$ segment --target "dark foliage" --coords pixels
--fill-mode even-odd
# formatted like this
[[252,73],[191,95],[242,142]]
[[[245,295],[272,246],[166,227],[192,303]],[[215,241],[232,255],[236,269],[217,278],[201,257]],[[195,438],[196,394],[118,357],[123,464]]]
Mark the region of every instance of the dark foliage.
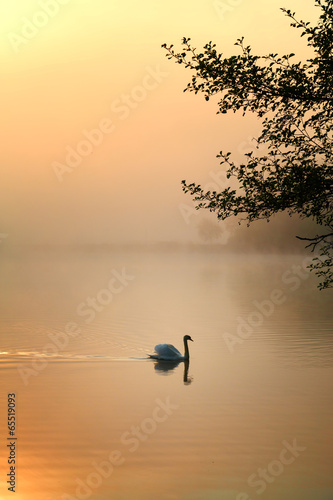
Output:
[[[221,163],[227,170],[227,178],[237,179],[237,188],[229,186],[221,192],[205,192],[200,185],[183,181],[183,190],[191,194],[196,202],[198,209],[204,208],[216,213],[218,219],[225,219],[231,216],[238,216],[249,224],[258,219],[269,219],[273,214],[282,211],[312,219],[318,224],[320,231],[316,234],[301,237],[315,253],[311,267],[320,278],[320,289],[333,287],[333,214],[332,131],[333,21],[333,0],[314,0],[321,12],[316,26],[297,20],[294,13],[286,9],[281,9],[291,20],[291,26],[300,30],[300,36],[306,38],[308,46],[313,49],[313,57],[303,62],[296,62],[294,53],[285,55],[271,54],[261,56],[253,55],[250,46],[246,46],[243,39],[239,39],[235,45],[240,48],[240,54],[225,59],[216,49],[216,45],[211,42],[204,46],[202,53],[194,49],[189,38],[183,38],[181,52],[176,52],[172,46],[163,45],[169,58],[193,71],[192,79],[185,90],[203,93],[206,101],[216,94],[220,96],[218,114],[239,110],[256,114],[261,119],[262,127],[260,136],[256,139],[257,147],[245,155],[243,164],[235,164],[230,153],[219,152]],[[266,154],[260,154],[264,147]]]

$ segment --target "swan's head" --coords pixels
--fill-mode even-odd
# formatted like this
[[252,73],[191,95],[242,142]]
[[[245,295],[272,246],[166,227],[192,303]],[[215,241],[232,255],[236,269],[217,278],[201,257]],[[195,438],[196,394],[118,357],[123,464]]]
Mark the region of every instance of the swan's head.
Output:
[[185,341],[183,342],[189,341],[187,340],[192,341],[193,341],[191,337],[189,335],[185,335],[183,340]]

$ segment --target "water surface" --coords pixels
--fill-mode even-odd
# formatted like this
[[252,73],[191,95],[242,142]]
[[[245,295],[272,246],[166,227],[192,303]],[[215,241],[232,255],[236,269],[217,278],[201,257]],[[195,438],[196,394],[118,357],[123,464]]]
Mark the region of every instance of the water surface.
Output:
[[[141,500],[159,499],[204,500],[333,500],[333,428],[332,424],[333,354],[333,325],[332,292],[318,292],[315,281],[305,270],[305,256],[227,256],[217,252],[156,252],[150,251],[58,252],[40,251],[3,258],[1,264],[1,383],[0,406],[1,433],[0,454],[0,499],[13,498],[13,493],[7,490],[7,393],[16,394],[17,455],[16,500],[94,499]],[[192,336],[190,365],[170,365],[146,359],[156,343],[172,343],[182,351],[182,338],[186,333]]]

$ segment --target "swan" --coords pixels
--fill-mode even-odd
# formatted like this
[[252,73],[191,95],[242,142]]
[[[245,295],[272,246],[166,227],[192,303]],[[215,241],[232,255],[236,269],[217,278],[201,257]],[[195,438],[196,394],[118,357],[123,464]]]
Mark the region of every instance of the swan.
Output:
[[155,353],[148,356],[153,359],[173,361],[178,361],[189,360],[189,356],[188,341],[193,341],[189,335],[185,335],[183,338],[184,346],[185,349],[184,356],[171,344],[159,344],[155,346]]

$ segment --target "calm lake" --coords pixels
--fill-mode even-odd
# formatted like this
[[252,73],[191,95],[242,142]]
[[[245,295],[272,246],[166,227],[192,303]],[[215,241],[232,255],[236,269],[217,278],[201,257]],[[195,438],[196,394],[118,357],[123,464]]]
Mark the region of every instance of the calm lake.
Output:
[[[157,500],[333,500],[333,291],[318,292],[315,278],[305,269],[308,262],[305,255],[224,255],[217,251],[156,250],[60,251],[40,250],[24,255],[3,256],[1,263],[1,301],[0,498],[20,500]],[[183,361],[177,365],[146,359],[158,343],[170,343],[183,352],[183,337],[191,334],[189,367]],[[7,423],[8,394],[13,394],[10,415],[15,417],[15,429],[10,436]],[[9,458],[14,459],[15,469],[10,469]]]

